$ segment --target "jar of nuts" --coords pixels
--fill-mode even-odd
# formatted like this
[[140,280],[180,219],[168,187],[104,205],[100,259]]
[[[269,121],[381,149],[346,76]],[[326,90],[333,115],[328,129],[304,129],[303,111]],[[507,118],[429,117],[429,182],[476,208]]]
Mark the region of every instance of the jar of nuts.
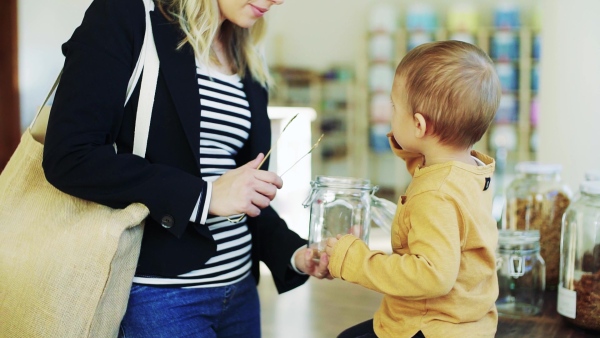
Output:
[[556,290],[558,284],[560,263],[560,253],[559,249],[561,234],[562,216],[569,205],[572,194],[569,188],[562,180],[560,176],[563,167],[558,164],[547,164],[536,162],[521,162],[516,165],[515,169],[517,176],[509,185],[506,190],[506,197],[501,225],[501,229],[522,231],[539,230],[540,234],[540,253],[546,264],[546,290]]
[[563,219],[561,241],[561,258],[560,279],[558,295],[557,310],[563,317],[574,324],[587,329],[600,330],[600,181],[584,181],[580,186],[580,195],[568,208]]

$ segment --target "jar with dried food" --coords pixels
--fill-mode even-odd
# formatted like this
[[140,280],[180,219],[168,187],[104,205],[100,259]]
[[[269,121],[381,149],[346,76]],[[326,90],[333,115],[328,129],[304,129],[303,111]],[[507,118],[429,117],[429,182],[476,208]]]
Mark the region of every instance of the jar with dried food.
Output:
[[557,311],[566,319],[576,325],[587,329],[600,330],[600,181],[586,181],[580,184],[580,195],[568,208],[563,219],[561,239],[561,247],[560,278],[557,307]]
[[560,244],[562,217],[568,206],[572,195],[568,186],[564,184],[560,176],[563,167],[558,164],[547,164],[536,162],[520,162],[515,168],[517,176],[509,185],[506,190],[506,198],[501,225],[501,229],[522,231],[535,230],[540,230],[540,253],[546,264],[546,288],[550,290],[556,290],[558,283],[560,263],[560,252],[558,248]]

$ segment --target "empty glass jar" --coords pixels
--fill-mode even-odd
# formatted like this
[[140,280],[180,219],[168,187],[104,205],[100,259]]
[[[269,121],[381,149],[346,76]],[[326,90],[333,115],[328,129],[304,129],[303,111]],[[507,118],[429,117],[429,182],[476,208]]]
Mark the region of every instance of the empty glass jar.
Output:
[[600,181],[584,181],[580,186],[580,195],[568,208],[563,219],[561,241],[561,257],[560,280],[557,307],[557,311],[565,318],[574,324],[587,329],[600,330]]
[[539,230],[540,236],[540,253],[546,264],[546,287],[551,290],[555,290],[558,284],[560,264],[560,253],[558,249],[560,244],[562,217],[570,202],[571,192],[567,185],[563,182],[560,176],[563,167],[558,164],[547,164],[535,162],[520,162],[515,168],[518,175],[506,189],[506,198],[501,225],[501,229],[522,231],[531,230]]
[[371,218],[371,194],[376,191],[378,187],[373,187],[368,179],[362,179],[346,177],[339,177],[317,176],[315,181],[311,182],[312,190],[304,203],[304,207],[310,207],[310,219],[308,247],[313,249],[313,257],[317,262],[326,245],[325,240],[330,237],[334,237],[338,234],[352,234],[368,243]]
[[499,314],[518,317],[525,315],[535,315],[541,311],[543,304],[543,298],[545,287],[545,264],[543,259],[540,255],[540,235],[538,230],[524,231],[516,231],[500,230],[496,262],[499,287],[499,294],[496,304]]

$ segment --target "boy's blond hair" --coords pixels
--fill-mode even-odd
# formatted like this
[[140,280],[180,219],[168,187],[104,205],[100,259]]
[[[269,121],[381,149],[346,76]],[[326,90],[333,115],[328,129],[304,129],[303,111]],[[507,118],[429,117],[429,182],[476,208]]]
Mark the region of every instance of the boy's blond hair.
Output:
[[432,134],[438,137],[441,143],[459,148],[467,148],[478,142],[487,130],[494,117],[499,105],[501,94],[501,86],[493,63],[486,53],[474,45],[459,41],[439,41],[421,45],[413,49],[405,56],[397,67],[395,76],[403,78],[405,85],[406,93],[394,93],[394,95],[406,95],[408,105],[413,114],[420,113],[425,117],[428,128]]

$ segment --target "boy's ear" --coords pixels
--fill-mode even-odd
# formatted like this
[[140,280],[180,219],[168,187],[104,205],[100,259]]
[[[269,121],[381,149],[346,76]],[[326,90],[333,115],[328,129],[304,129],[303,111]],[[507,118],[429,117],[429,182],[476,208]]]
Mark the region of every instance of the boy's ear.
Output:
[[424,137],[427,133],[427,125],[426,120],[423,115],[419,113],[415,113],[413,116],[413,121],[415,128],[415,137],[420,138]]

